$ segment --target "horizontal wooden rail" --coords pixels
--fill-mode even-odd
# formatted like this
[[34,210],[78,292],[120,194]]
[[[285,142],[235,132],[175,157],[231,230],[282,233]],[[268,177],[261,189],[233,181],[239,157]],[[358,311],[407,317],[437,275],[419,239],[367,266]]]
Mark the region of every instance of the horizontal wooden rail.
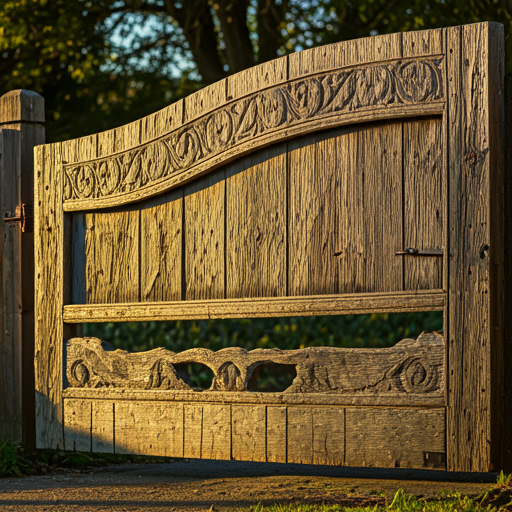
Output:
[[389,313],[442,310],[445,304],[445,292],[441,290],[420,291],[311,296],[248,298],[141,303],[72,305],[64,306],[63,320],[68,323],[131,321],[202,319],[217,318],[235,318],[354,314]]

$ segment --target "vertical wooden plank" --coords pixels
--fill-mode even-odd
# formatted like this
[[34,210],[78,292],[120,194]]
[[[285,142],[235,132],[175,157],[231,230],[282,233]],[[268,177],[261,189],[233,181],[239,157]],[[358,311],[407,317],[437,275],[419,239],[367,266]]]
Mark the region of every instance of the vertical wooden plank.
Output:
[[280,144],[267,149],[260,151],[239,163],[229,166],[226,173],[226,297],[285,296],[286,290],[286,144]]
[[[22,310],[22,265],[21,222],[1,222],[0,231],[2,248],[0,253],[1,277],[1,305],[2,329],[0,333],[0,410],[2,414],[0,424],[0,437],[6,437],[16,442],[21,442],[23,433],[22,416],[23,401],[22,396]],[[0,181],[2,185],[0,191],[0,214],[2,219],[21,215],[20,164],[20,133],[16,130],[1,129],[0,134]]]
[[86,230],[85,239],[86,261],[87,304],[102,303],[129,302],[138,302],[139,295],[139,211],[128,211],[126,212],[92,213],[86,215]]
[[201,458],[223,460],[231,460],[231,405],[209,404],[204,404],[203,411],[201,453]]
[[353,408],[346,408],[346,465],[364,467],[426,468],[445,469],[445,409],[424,410],[376,408],[369,409]]
[[45,135],[44,124],[45,118],[43,97],[33,91],[15,90],[0,97],[0,121],[2,132],[0,171],[2,184],[0,204],[0,213],[2,218],[18,216],[24,204],[25,222],[7,222],[0,229],[0,280],[3,284],[0,301],[0,338],[0,354],[8,349],[12,354],[12,359],[2,357],[5,367],[0,362],[0,373],[4,374],[3,383],[0,377],[0,402],[6,406],[3,424],[0,428],[0,437],[4,436],[21,443],[29,450],[35,449],[34,380],[34,234],[33,217],[34,195],[34,146],[44,143]]
[[267,462],[278,462],[283,463],[287,462],[287,408],[278,406],[267,406],[266,411],[267,416],[266,437],[266,450]]
[[64,340],[62,315],[63,305],[63,229],[61,148],[59,143],[36,148],[35,226],[35,303],[36,311],[35,334],[35,361],[36,421],[36,444],[38,448],[63,448],[62,427],[62,383],[63,345]]
[[109,400],[92,400],[91,426],[92,452],[107,453],[115,453],[115,432],[114,428],[115,416],[115,404]]
[[86,252],[85,247],[86,225],[86,216],[82,213],[73,213],[71,220],[71,242],[72,246],[71,251],[71,285],[72,289],[71,302],[74,304],[84,304],[88,301],[86,291],[87,287],[86,272]]
[[75,451],[91,451],[92,441],[91,435],[92,401],[90,400],[74,399],[66,398],[63,405],[64,411],[64,449]]
[[224,79],[209,86],[208,88],[202,89],[186,97],[183,101],[183,124],[187,123],[214,110],[225,103],[226,97],[227,79]]
[[[444,195],[442,136],[442,119],[427,120],[404,122],[404,248],[431,249],[443,249],[443,238],[445,218]],[[442,289],[442,257],[420,257],[402,256],[404,268],[404,290],[435,289]]]
[[287,462],[292,463],[312,464],[313,460],[313,408],[309,406],[288,407],[287,420]]
[[255,461],[266,462],[266,407],[261,405],[232,405],[232,457],[234,460]]
[[143,144],[163,136],[175,129],[179,128],[181,125],[183,117],[183,99],[176,102],[161,110],[142,119],[141,144]]
[[442,54],[442,31],[438,29],[433,29],[431,30],[415,31],[402,33],[403,49],[403,58],[431,55],[438,55]]
[[187,458],[202,458],[201,452],[202,446],[203,424],[203,406],[199,404],[184,404],[184,451],[183,456]]
[[313,415],[313,464],[334,465],[345,465],[345,410],[341,408],[314,408],[312,413]]
[[170,194],[165,203],[141,210],[140,274],[141,282],[141,301],[163,301],[180,300],[182,293],[182,227],[183,220],[182,215],[183,209],[182,190]]
[[448,469],[462,471],[491,471],[499,465],[499,419],[492,416],[493,411],[499,412],[492,397],[494,389],[499,389],[500,372],[493,374],[493,364],[499,356],[502,346],[502,290],[500,280],[502,265],[502,223],[493,202],[502,203],[503,186],[500,182],[499,155],[503,150],[500,140],[500,118],[502,110],[503,54],[503,38],[502,27],[492,22],[447,29],[448,106],[449,182],[449,235],[450,239],[448,329],[449,350],[448,367],[449,383],[448,434]]
[[366,224],[364,245],[366,258],[365,281],[362,288],[366,291],[398,291],[402,289],[403,262],[394,254],[401,249],[403,220],[402,215],[402,123],[390,123],[360,133],[359,145],[365,164],[360,165],[363,177],[364,211],[364,220]]
[[397,59],[402,56],[402,34],[398,33],[367,38],[345,41],[299,52],[289,55],[289,78],[292,79],[339,68],[376,61],[377,62],[385,60]]
[[512,468],[512,462],[506,455],[507,448],[512,442],[512,433],[507,418],[507,409],[511,404],[505,398],[505,376],[508,370],[504,365],[506,351],[510,349],[510,344],[506,342],[505,332],[508,315],[505,298],[507,284],[505,284],[505,213],[505,91],[505,39],[503,26],[498,23],[490,23],[488,29],[488,54],[487,69],[488,83],[486,100],[489,110],[489,147],[490,151],[489,164],[490,181],[489,202],[491,229],[490,240],[491,244],[489,279],[492,292],[490,299],[490,322],[491,342],[490,346],[491,412],[491,466],[494,470]]
[[347,137],[326,136],[322,134],[303,137],[290,142],[288,146],[289,174],[290,178],[289,193],[289,269],[288,278],[290,295],[328,294],[338,293],[339,263],[337,256],[340,250],[339,229],[340,221],[338,207],[340,195],[341,179],[346,175],[347,169],[338,155],[337,145],[346,142]]
[[115,453],[124,453],[163,456],[183,456],[183,408],[181,404],[175,403],[144,401],[117,401],[115,405]]
[[225,245],[225,193],[224,170],[195,181],[184,189],[184,223],[185,239],[184,243],[185,263],[186,299],[191,300],[225,298],[225,265],[224,261]]
[[402,262],[394,253],[402,249],[402,133],[401,122],[332,130],[329,134],[307,136],[289,143],[290,192],[289,235],[290,240],[289,295],[295,295],[391,291],[401,290],[403,285]]
[[285,82],[287,78],[287,58],[282,58],[251,67],[244,71],[243,81],[237,74],[227,78],[227,101],[236,100],[248,95],[259,92],[269,87],[275,86]]

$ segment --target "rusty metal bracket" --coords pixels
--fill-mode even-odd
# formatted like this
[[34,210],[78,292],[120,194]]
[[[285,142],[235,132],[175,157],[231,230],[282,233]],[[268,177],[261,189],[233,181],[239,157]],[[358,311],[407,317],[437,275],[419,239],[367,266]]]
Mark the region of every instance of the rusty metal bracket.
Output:
[[11,217],[6,217],[2,220],[7,223],[14,222],[20,222],[22,232],[31,233],[33,232],[34,222],[33,205],[22,204],[20,209],[18,206],[16,209],[16,215]]

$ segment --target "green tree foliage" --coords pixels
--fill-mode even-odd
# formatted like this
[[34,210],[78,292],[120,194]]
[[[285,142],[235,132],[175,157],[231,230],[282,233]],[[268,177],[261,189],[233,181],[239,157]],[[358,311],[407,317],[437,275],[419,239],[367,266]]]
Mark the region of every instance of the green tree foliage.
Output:
[[512,0],[189,0],[4,0],[0,5],[0,93],[19,88],[32,89],[42,94],[46,102],[48,141],[57,141],[96,132],[126,123],[153,112],[207,84],[251,66],[294,51],[342,40],[398,31],[440,27],[487,20],[501,21],[509,31]]

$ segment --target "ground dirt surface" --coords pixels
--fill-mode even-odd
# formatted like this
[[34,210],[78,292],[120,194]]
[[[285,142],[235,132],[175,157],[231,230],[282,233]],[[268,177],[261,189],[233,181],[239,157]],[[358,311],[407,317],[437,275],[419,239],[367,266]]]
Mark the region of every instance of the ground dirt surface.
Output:
[[304,503],[329,503],[347,506],[365,506],[389,502],[400,487],[408,494],[427,497],[443,496],[448,492],[458,492],[472,496],[479,495],[496,481],[496,474],[456,474],[438,471],[397,469],[347,468],[303,465],[178,459],[174,462],[162,464],[128,464],[76,470],[62,470],[48,475],[0,479],[0,512],[63,511],[106,511],[113,512],[145,510],[155,512],[178,512],[234,511],[264,504],[297,502]]

